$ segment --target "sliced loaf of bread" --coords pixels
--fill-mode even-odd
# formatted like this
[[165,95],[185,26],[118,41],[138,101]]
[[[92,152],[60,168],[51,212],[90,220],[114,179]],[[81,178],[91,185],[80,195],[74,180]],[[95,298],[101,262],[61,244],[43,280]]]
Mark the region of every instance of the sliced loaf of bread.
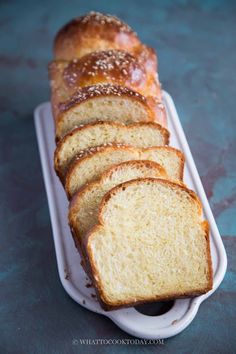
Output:
[[155,123],[137,123],[127,126],[113,122],[95,122],[97,123],[88,124],[82,127],[74,129],[73,131],[69,133],[58,143],[54,156],[54,165],[57,173],[61,180],[63,180],[68,166],[75,157],[79,155],[85,150],[92,147],[96,147],[108,144],[121,144],[144,148],[154,146],[159,146],[168,145],[169,141],[169,132],[159,124]]
[[92,227],[98,223],[98,214],[99,206],[103,196],[111,189],[117,185],[133,179],[149,177],[158,178],[166,178],[167,176],[163,167],[155,162],[139,160],[140,161],[128,161],[113,166],[108,170],[102,174],[99,180],[90,183],[83,188],[74,195],[70,203],[69,210],[69,223],[77,248],[82,252],[84,252],[82,248],[83,244],[82,240],[84,236]]
[[91,149],[86,156],[74,161],[70,166],[67,172],[65,180],[65,189],[69,199],[85,184],[99,178],[101,174],[111,167],[112,165],[131,160],[150,160],[159,163],[166,171],[168,178],[175,180],[182,181],[184,164],[184,157],[181,151],[178,150],[171,147],[152,147],[144,149],[124,146],[117,146],[108,146]]
[[107,310],[148,302],[194,296],[205,293],[212,288],[212,271],[209,238],[209,228],[207,222],[201,220],[202,208],[196,194],[185,187],[166,180],[148,178],[126,182],[114,188],[103,197],[99,211],[99,222],[87,236],[86,248],[94,284],[97,290],[102,306]]

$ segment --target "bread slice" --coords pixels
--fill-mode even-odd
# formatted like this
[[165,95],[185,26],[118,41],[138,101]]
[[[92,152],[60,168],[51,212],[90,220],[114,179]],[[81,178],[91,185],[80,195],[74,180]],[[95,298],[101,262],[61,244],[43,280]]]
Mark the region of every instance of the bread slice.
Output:
[[136,122],[146,122],[155,121],[156,119],[154,112],[149,106],[145,97],[134,91],[122,86],[109,84],[98,84],[100,85],[88,86],[80,89],[67,101],[63,103],[51,102],[55,120],[56,134],[56,141],[60,140],[64,135],[75,128],[75,127],[97,121],[116,121],[123,124],[130,124]]
[[148,178],[126,182],[109,191],[102,199],[99,212],[99,222],[88,235],[86,247],[94,283],[102,305],[107,310],[148,302],[194,296],[205,293],[212,288],[212,271],[210,251],[208,222],[201,220],[201,205],[195,193],[185,187],[166,180]]
[[83,188],[73,196],[69,208],[69,216],[68,214],[69,223],[76,245],[80,252],[84,255],[82,247],[83,243],[82,241],[84,236],[92,227],[98,223],[98,209],[103,196],[111,189],[117,185],[129,180],[148,177],[158,178],[167,178],[166,172],[162,166],[152,161],[144,161],[140,160],[138,161],[128,161],[113,166],[101,175],[100,179],[90,183]]
[[171,147],[152,147],[144,149],[124,146],[117,146],[110,146],[95,148],[86,156],[74,161],[70,166],[67,172],[65,182],[65,189],[69,199],[85,184],[99,178],[101,174],[111,167],[112,165],[127,161],[136,160],[150,160],[159,163],[166,170],[167,176],[171,179],[181,181],[183,177],[184,159],[182,152]]
[[144,148],[154,146],[159,146],[168,145],[169,141],[169,132],[157,123],[137,123],[126,126],[113,122],[95,122],[76,129],[69,133],[58,143],[54,156],[54,163],[56,171],[61,180],[63,180],[68,166],[74,158],[80,154],[85,150],[89,148],[109,144],[121,144]]

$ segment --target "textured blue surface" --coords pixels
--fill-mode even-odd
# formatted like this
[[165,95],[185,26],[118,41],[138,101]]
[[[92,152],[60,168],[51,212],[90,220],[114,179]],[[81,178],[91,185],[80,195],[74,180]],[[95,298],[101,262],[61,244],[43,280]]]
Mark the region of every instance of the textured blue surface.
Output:
[[[236,89],[236,1],[230,1],[121,1],[43,1],[1,1],[0,16],[1,39],[0,58],[1,75],[0,164],[1,185],[0,194],[1,231],[0,282],[0,353],[134,353],[146,353],[159,351],[163,353],[234,353],[236,349],[235,297],[236,285],[235,261],[236,245],[236,105],[235,95]],[[33,122],[33,109],[40,103],[49,99],[49,91],[47,77],[47,64],[51,57],[52,38],[59,27],[71,18],[93,9],[113,13],[127,21],[139,34],[142,40],[157,49],[159,58],[160,77],[164,87],[173,97],[227,251],[229,263],[226,277],[217,292],[201,306],[198,315],[189,327],[179,335],[166,341],[163,346],[89,346],[73,345],[73,339],[86,338],[131,338],[115,326],[110,320],[83,309],[70,299],[61,286],[58,276],[49,216]]]

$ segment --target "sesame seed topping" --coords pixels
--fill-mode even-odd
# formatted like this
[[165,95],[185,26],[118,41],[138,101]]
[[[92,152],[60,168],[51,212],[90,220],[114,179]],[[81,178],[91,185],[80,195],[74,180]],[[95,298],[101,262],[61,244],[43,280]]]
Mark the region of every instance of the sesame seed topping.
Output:
[[105,81],[114,82],[118,84],[125,85],[126,81],[128,80],[127,84],[131,83],[137,85],[141,84],[146,77],[145,70],[140,62],[135,57],[128,53],[121,50],[109,50],[107,51],[96,51],[88,54],[78,60],[71,61],[65,68],[63,72],[63,78],[66,84],[71,87],[80,85],[83,80],[87,80],[91,77],[99,76],[100,80],[104,79]]
[[59,103],[59,108],[61,111],[65,111],[72,107],[74,105],[81,102],[94,97],[105,96],[109,95],[114,96],[120,96],[118,97],[124,96],[135,97],[140,100],[144,102],[146,102],[146,101],[145,97],[140,94],[139,93],[128,88],[123,86],[115,85],[106,83],[104,84],[99,84],[91,86],[84,87],[76,91],[72,97],[67,101],[60,104]]
[[103,26],[109,24],[119,27],[119,30],[125,32],[133,32],[131,28],[125,23],[115,16],[108,14],[103,14],[98,12],[92,11],[86,15],[78,18],[77,20],[81,22],[82,24],[86,24],[90,22],[95,22]]

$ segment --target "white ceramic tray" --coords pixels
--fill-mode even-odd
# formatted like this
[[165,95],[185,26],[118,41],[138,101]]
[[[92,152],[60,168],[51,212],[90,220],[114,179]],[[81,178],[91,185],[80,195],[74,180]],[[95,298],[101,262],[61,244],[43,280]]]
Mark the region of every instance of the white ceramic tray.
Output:
[[54,128],[50,105],[49,103],[44,103],[38,106],[35,111],[35,123],[41,160],[49,207],[56,253],[58,269],[61,282],[67,293],[78,303],[88,309],[108,317],[121,328],[128,333],[137,337],[151,339],[158,339],[167,338],[176,335],[187,327],[194,318],[197,313],[200,304],[215,291],[222,281],[226,271],[227,261],[225,250],[197,171],[187,142],[172,99],[168,93],[164,92],[164,103],[166,107],[168,116],[168,127],[171,133],[171,145],[180,149],[184,152],[186,159],[184,182],[198,194],[202,201],[204,208],[204,216],[209,222],[211,230],[211,250],[214,272],[214,285],[213,290],[204,295],[189,299],[176,300],[172,308],[167,312],[159,316],[150,316],[142,314],[134,308],[122,309],[109,312],[105,312],[100,306],[95,297],[93,288],[88,287],[88,280],[80,264],[80,257],[74,245],[67,222],[67,211],[68,203],[63,189],[53,169],[53,153],[55,148],[54,139]]

